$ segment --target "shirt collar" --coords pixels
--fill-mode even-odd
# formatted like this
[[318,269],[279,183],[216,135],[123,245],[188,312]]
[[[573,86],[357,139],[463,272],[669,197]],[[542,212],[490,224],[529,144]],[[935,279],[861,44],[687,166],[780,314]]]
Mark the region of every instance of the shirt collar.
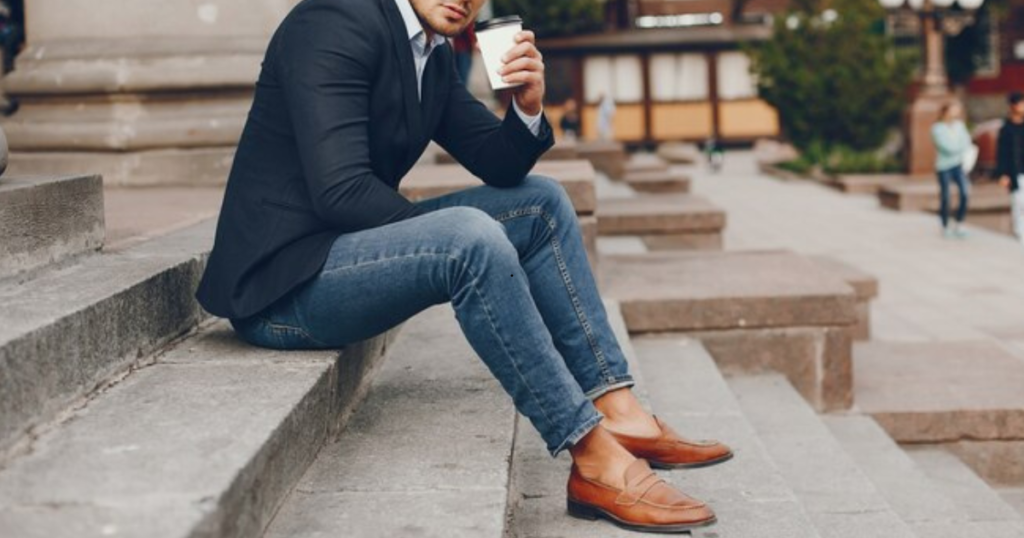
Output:
[[[407,30],[408,37],[415,51],[421,55],[426,51],[425,35],[420,21],[416,13],[409,0],[394,0],[400,11]],[[445,42],[445,37],[435,33],[429,47],[430,51]]]

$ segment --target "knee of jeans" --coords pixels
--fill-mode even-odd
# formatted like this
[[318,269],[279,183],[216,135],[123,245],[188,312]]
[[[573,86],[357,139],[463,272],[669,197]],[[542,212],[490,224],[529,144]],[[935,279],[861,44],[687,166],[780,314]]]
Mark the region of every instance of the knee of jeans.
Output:
[[516,251],[508,237],[504,226],[484,211],[473,207],[456,207],[440,210],[448,213],[451,224],[453,247],[456,252],[475,253],[487,253],[490,257],[506,255],[517,259]]
[[558,181],[546,176],[531,174],[524,178],[523,187],[536,192],[536,196],[548,210],[555,214],[565,211],[575,214],[572,202],[564,188]]

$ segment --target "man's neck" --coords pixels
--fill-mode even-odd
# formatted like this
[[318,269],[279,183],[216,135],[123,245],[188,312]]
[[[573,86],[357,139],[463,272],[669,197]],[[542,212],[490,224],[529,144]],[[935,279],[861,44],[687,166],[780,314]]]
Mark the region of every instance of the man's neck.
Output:
[[1009,116],[1010,122],[1016,124],[1020,124],[1024,123],[1024,114],[1012,114]]

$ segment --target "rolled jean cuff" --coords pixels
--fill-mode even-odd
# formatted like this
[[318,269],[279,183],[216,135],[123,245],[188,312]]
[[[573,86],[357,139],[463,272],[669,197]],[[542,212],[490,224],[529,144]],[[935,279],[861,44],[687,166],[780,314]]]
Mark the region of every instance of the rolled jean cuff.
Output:
[[631,387],[635,385],[635,381],[631,375],[627,374],[626,375],[618,376],[608,381],[608,382],[588,391],[585,396],[592,401],[610,392],[618,389]]
[[604,416],[595,410],[594,415],[574,430],[560,445],[550,452],[552,457],[556,457],[563,451],[574,445],[592,430],[603,420]]

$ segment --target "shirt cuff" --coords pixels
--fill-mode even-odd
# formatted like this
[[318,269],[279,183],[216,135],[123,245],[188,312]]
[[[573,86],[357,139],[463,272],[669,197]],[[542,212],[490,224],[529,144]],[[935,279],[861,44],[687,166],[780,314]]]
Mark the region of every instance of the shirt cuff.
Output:
[[529,115],[523,112],[519,107],[514,98],[513,99],[513,107],[517,115],[521,119],[528,129],[535,137],[539,137],[541,118],[543,114],[543,110],[539,113],[535,115]]

